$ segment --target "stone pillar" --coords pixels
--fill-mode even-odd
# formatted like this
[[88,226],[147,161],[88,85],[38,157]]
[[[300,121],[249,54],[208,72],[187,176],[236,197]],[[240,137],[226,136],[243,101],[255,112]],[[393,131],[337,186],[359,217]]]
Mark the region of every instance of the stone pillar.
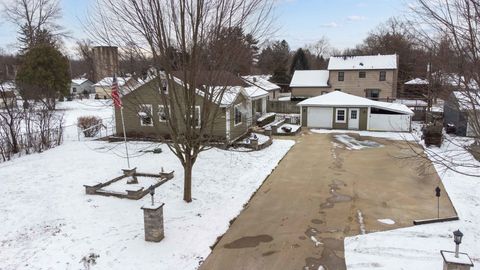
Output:
[[153,205],[149,204],[145,205],[141,208],[144,212],[144,221],[145,237],[145,241],[154,242],[160,242],[164,237],[163,214],[163,203],[156,203]]
[[444,261],[443,266],[443,270],[470,270],[474,265],[467,253],[459,253],[457,258],[456,256],[455,258],[455,252],[454,252],[442,250],[440,252],[442,256]]
[[136,167],[132,169],[122,169],[125,176],[131,178],[127,180],[127,184],[138,184],[138,180],[136,174]]

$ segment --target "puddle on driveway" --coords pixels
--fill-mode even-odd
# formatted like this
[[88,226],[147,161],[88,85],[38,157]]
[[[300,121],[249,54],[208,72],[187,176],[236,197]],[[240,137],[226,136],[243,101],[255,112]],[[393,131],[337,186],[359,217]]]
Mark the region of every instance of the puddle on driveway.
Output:
[[261,243],[271,242],[274,238],[269,235],[260,235],[256,236],[251,236],[243,237],[232,242],[224,245],[224,247],[228,249],[232,249],[249,248],[258,246]]
[[329,184],[330,189],[330,193],[332,196],[327,198],[325,202],[319,205],[321,209],[332,208],[334,207],[335,203],[352,201],[352,196],[346,195],[338,192],[336,191],[340,190],[340,186],[346,187],[347,185],[344,181],[340,180],[334,179],[330,185]]

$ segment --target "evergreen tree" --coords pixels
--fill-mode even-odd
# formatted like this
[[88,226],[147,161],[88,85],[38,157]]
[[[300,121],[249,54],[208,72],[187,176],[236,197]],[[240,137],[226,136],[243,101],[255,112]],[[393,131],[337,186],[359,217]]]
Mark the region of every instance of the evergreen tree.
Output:
[[25,100],[31,99],[45,103],[49,109],[55,109],[55,98],[59,96],[64,96],[69,94],[70,79],[68,59],[56,48],[47,44],[41,44],[29,49],[24,56],[16,77],[16,81],[22,96]]
[[310,68],[306,55],[302,48],[299,48],[293,57],[292,64],[291,62],[290,69],[290,75],[294,75],[292,74],[296,71],[294,70],[309,70]]
[[288,43],[284,40],[280,41],[276,41],[264,48],[259,56],[258,66],[263,73],[272,74],[271,81],[278,84],[283,85],[289,84],[290,80],[290,77],[287,72],[287,67],[290,56],[290,49]]

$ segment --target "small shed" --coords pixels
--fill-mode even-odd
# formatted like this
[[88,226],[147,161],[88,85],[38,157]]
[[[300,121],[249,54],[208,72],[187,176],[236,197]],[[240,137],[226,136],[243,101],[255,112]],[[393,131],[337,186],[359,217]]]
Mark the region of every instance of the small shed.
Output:
[[86,78],[79,78],[75,79],[72,79],[71,81],[70,94],[74,96],[81,95],[85,95],[94,94],[95,90],[93,86],[93,82]]
[[301,125],[311,128],[342,129],[380,131],[394,131],[407,132],[411,130],[411,123],[414,113],[406,106],[402,104],[382,102],[356,96],[339,91],[335,91],[326,94],[307,99],[297,104],[301,109]]
[[475,136],[480,134],[480,91],[476,90],[462,90],[452,92],[444,104],[444,125],[453,124],[456,128],[455,134],[461,136]]

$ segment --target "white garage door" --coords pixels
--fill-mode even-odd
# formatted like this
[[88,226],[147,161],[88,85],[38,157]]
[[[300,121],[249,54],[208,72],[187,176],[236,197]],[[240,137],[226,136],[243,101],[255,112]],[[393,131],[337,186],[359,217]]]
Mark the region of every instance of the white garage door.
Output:
[[307,126],[309,127],[320,128],[332,128],[333,114],[333,108],[324,108],[312,107],[308,107],[307,120]]

